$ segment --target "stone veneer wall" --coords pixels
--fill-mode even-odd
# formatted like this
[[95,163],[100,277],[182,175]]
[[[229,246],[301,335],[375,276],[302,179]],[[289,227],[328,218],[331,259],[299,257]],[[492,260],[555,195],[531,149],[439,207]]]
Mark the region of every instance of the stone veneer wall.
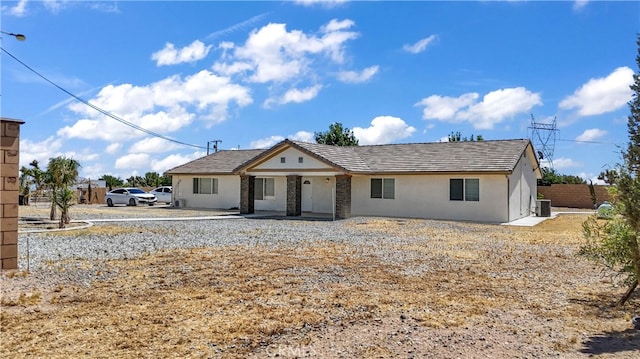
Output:
[[255,211],[254,199],[255,193],[255,176],[241,175],[240,178],[241,181],[240,186],[241,186],[240,193],[240,214],[253,214]]
[[286,214],[288,216],[301,216],[302,212],[301,200],[302,186],[302,177],[295,175],[288,175],[287,178],[287,191]]
[[20,126],[25,122],[6,118],[2,118],[0,122],[0,269],[18,269],[18,206],[19,184],[19,138]]
[[336,181],[336,194],[335,213],[336,219],[346,219],[350,217],[351,213],[351,175],[335,175]]

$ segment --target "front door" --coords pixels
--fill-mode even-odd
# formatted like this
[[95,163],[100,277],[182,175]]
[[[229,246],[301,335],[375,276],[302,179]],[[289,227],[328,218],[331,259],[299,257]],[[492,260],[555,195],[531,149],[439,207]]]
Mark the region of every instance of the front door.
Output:
[[313,208],[312,203],[312,186],[311,179],[303,178],[301,200],[301,208],[302,212],[312,212]]

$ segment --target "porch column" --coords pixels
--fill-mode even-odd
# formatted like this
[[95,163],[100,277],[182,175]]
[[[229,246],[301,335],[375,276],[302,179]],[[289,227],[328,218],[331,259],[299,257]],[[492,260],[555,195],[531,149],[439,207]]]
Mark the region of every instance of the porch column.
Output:
[[302,211],[301,206],[302,183],[301,176],[291,175],[287,177],[287,192],[286,215],[289,216],[301,216]]
[[240,214],[253,214],[255,211],[254,205],[255,187],[255,176],[244,175],[240,175]]
[[351,213],[351,175],[335,175],[336,185],[335,213],[336,219],[346,219],[350,217]]

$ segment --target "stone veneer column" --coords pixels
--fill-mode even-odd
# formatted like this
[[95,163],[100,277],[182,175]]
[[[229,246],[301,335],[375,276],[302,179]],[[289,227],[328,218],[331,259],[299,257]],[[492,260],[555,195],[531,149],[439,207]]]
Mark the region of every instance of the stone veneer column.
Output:
[[240,183],[240,214],[253,214],[255,211],[254,205],[255,187],[255,176],[241,175],[240,178],[241,182]]
[[301,216],[301,195],[302,183],[301,176],[291,175],[287,177],[287,191],[286,214],[288,216]]
[[0,119],[0,269],[18,269],[18,207],[19,185],[19,139],[20,125],[25,122],[6,118]]
[[335,211],[335,215],[336,219],[346,219],[350,217],[351,213],[351,175],[335,175],[336,185],[336,194]]

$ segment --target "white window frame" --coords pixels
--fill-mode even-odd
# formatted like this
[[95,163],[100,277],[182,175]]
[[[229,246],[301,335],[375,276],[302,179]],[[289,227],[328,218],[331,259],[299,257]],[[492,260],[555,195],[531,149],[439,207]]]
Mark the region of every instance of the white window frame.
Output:
[[[271,177],[255,177],[255,187],[254,200],[264,200],[275,199],[275,178]],[[261,190],[257,189],[261,186]]]

